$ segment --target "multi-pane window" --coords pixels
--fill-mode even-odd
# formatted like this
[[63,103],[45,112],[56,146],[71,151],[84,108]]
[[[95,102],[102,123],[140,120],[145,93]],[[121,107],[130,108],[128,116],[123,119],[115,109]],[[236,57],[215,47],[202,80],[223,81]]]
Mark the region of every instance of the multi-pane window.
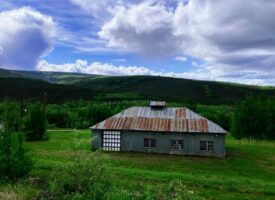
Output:
[[214,149],[214,145],[213,141],[208,141],[208,151],[213,151]]
[[184,150],[184,140],[171,140],[171,148],[173,149]]
[[156,139],[150,138],[144,138],[144,147],[148,148],[152,148],[156,147]]
[[214,149],[214,142],[212,141],[200,141],[200,150],[205,151],[213,151]]
[[207,142],[205,141],[200,141],[200,150],[207,150]]
[[103,150],[110,151],[120,151],[120,132],[118,131],[104,131],[103,134]]

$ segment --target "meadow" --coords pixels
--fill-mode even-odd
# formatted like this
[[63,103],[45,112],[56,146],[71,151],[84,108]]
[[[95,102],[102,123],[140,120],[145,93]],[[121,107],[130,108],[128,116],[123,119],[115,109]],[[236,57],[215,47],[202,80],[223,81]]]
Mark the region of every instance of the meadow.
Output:
[[[275,199],[275,141],[260,141],[262,142],[243,140],[236,140],[229,133],[226,137],[226,143],[227,157],[223,159],[202,157],[168,155],[125,152],[103,152],[101,156],[108,158],[108,162],[111,184],[116,185],[119,190],[142,190],[146,187],[166,186],[172,180],[180,179],[190,191],[194,192],[199,197],[206,199]],[[50,176],[61,168],[58,167],[68,165],[76,157],[92,157],[98,152],[91,152],[90,147],[91,135],[89,130],[47,130],[49,140],[32,142],[27,142],[26,145],[32,155],[34,162],[34,167],[29,177],[52,177]],[[41,188],[34,184],[30,184],[30,179],[20,181],[16,183],[0,183],[0,199],[34,199]]]

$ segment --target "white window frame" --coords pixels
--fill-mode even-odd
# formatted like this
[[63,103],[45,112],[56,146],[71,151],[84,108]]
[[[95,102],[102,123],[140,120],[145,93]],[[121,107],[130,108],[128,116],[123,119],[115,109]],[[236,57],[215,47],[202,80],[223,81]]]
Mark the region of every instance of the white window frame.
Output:
[[[209,152],[214,151],[214,141],[210,141],[202,140],[200,142],[200,151],[211,151]],[[205,148],[202,149],[202,142],[205,143]]]
[[[155,148],[156,146],[156,139],[154,138],[144,138],[144,148]],[[145,140],[148,140],[148,146],[145,146]],[[153,145],[154,143],[154,147]]]
[[[171,139],[171,149],[178,150],[184,150],[185,148],[185,141],[182,139]],[[175,144],[172,143],[175,142]]]
[[121,145],[121,132],[119,131],[103,131],[102,140],[102,146],[103,150],[108,151],[120,151]]

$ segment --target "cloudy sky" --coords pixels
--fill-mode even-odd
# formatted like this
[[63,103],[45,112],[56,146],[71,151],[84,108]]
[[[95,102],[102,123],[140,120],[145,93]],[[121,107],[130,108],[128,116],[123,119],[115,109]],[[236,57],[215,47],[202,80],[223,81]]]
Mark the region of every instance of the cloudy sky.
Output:
[[55,71],[76,72],[111,75],[157,75],[209,80],[214,80],[263,85],[275,85],[275,0],[255,0],[251,1],[231,0],[6,0],[0,3],[0,67],[9,69]]

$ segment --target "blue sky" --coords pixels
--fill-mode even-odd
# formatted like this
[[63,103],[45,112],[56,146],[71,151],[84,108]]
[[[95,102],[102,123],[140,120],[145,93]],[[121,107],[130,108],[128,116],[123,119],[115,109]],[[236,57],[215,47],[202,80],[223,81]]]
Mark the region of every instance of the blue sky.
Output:
[[8,0],[0,3],[0,67],[9,69],[55,71],[75,72],[112,75],[157,75],[196,79],[226,81],[250,84],[265,85],[275,85],[275,2],[270,0],[256,0],[252,2],[235,0],[214,1],[210,0],[98,0]]

